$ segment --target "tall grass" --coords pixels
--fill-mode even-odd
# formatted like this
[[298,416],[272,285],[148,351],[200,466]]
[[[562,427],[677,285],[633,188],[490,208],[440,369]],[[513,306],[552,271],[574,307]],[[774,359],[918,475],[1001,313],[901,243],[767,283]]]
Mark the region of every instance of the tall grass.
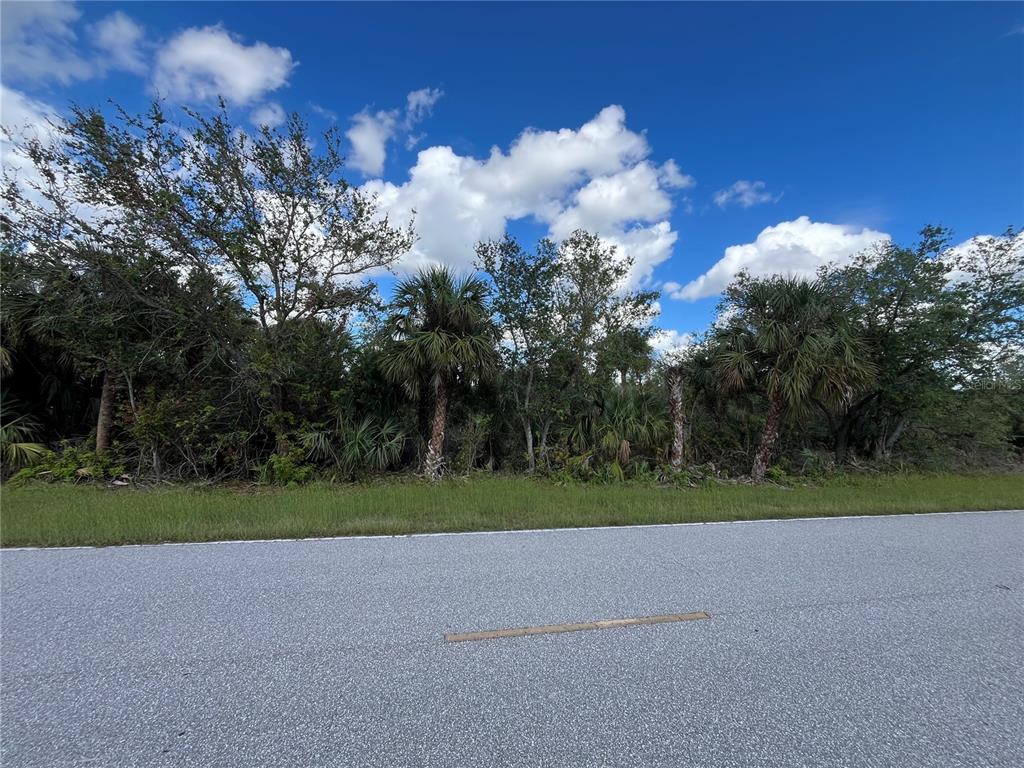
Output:
[[712,485],[697,490],[633,485],[562,485],[520,478],[491,477],[434,484],[407,482],[359,486],[314,485],[296,488],[247,490],[175,488],[144,490],[42,485],[3,488],[0,497],[0,543],[5,546],[111,545],[115,544],[454,531],[467,531],[761,519],[820,516],[1024,508],[1024,475],[910,475],[842,478],[795,488]]

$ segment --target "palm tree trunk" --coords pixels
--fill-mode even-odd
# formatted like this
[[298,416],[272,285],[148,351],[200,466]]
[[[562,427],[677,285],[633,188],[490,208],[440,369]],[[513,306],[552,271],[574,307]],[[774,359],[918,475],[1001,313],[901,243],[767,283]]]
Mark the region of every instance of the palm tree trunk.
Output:
[[431,431],[426,459],[424,467],[424,475],[431,480],[439,479],[442,467],[448,398],[446,382],[442,381],[437,384],[435,392],[433,417],[431,424]]
[[108,450],[110,446],[114,414],[114,403],[115,389],[114,378],[109,371],[105,371],[102,384],[100,404],[96,427],[95,453],[101,454]]
[[669,406],[672,429],[672,442],[670,456],[670,468],[676,473],[682,469],[684,457],[686,425],[683,404],[683,379],[680,371],[673,370],[669,372],[668,380],[669,386]]
[[849,437],[852,426],[850,422],[844,417],[838,426],[835,438],[835,463],[840,466],[846,463],[849,452]]
[[765,422],[755,454],[751,475],[752,480],[757,483],[763,482],[769,463],[774,453],[780,430],[783,405],[781,398],[771,397]]

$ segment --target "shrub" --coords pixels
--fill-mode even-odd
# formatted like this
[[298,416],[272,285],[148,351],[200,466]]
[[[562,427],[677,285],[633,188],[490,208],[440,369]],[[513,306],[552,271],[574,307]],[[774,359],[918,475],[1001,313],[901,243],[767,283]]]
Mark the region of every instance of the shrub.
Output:
[[38,479],[59,482],[101,481],[116,478],[125,474],[125,467],[110,453],[98,454],[86,448],[72,445],[67,442],[62,442],[58,451],[46,451],[35,464],[19,471],[11,480],[15,481],[25,481],[31,479]]
[[312,478],[314,468],[304,462],[304,452],[300,449],[293,449],[286,454],[272,454],[260,470],[260,481],[282,486],[303,484]]

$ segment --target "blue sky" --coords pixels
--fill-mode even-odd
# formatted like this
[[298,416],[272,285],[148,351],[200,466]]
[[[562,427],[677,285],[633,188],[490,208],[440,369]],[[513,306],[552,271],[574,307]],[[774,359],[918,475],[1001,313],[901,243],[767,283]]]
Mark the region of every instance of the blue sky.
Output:
[[23,4],[3,3],[3,121],[7,123],[66,108],[67,102],[99,103],[111,98],[131,109],[141,109],[157,90],[172,104],[200,105],[222,90],[241,124],[298,109],[318,130],[334,123],[349,135],[352,181],[369,184],[398,219],[415,205],[421,241],[409,264],[435,260],[469,265],[473,239],[509,230],[527,240],[586,225],[635,256],[634,284],[662,290],[660,326],[676,333],[701,330],[713,313],[718,290],[736,270],[806,273],[825,260],[844,258],[884,235],[906,242],[927,222],[951,226],[960,240],[1024,224],[1024,3],[859,4],[505,4],[153,3]]

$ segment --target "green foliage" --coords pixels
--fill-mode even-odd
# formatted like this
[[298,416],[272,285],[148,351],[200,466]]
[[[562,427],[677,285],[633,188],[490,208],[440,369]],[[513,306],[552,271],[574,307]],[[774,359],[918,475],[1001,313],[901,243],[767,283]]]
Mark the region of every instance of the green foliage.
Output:
[[485,446],[490,436],[493,422],[492,416],[488,414],[471,413],[462,425],[458,433],[458,440],[460,447],[453,463],[455,470],[464,473],[469,473],[476,467]]
[[[35,463],[43,458],[47,452],[46,446],[38,441],[41,430],[40,422],[31,415],[24,412],[24,407],[17,399],[8,396],[0,399],[0,477],[6,477],[18,469]],[[0,374],[7,375],[12,369],[12,355],[6,348],[0,356]]]
[[475,277],[456,278],[448,268],[435,268],[399,282],[393,302],[391,324],[394,340],[386,349],[383,364],[384,373],[390,380],[403,386],[412,395],[419,395],[421,384],[426,383],[436,390],[437,384],[458,381],[471,384],[493,373],[498,363],[495,347],[496,333],[484,303],[488,290],[483,281]]
[[398,463],[408,438],[398,422],[392,419],[381,421],[369,415],[357,423],[348,421],[340,415],[335,424],[330,427],[312,427],[298,432],[298,440],[305,453],[305,459],[338,471],[346,477],[353,477],[369,471],[383,471]]
[[723,310],[731,319],[714,333],[717,347],[714,363],[723,388],[737,390],[752,386],[762,388],[770,400],[780,400],[790,416],[805,416],[815,402],[831,407],[844,402],[850,389],[870,381],[876,370],[863,361],[865,347],[849,323],[841,305],[836,304],[822,284],[789,278],[769,278],[756,281],[742,274],[726,291]]
[[830,470],[830,463],[828,459],[824,458],[820,453],[804,447],[800,452],[799,457],[799,473],[805,477],[816,478],[824,477]]
[[313,477],[314,469],[311,465],[305,463],[303,451],[299,449],[294,449],[285,454],[274,453],[270,455],[265,465],[261,468],[260,475],[261,482],[284,486],[299,485],[309,481]]
[[125,465],[109,454],[99,454],[87,448],[64,442],[59,446],[57,451],[46,451],[40,455],[35,463],[17,473],[12,480],[17,481],[36,479],[57,482],[98,482],[115,479],[126,475]]

